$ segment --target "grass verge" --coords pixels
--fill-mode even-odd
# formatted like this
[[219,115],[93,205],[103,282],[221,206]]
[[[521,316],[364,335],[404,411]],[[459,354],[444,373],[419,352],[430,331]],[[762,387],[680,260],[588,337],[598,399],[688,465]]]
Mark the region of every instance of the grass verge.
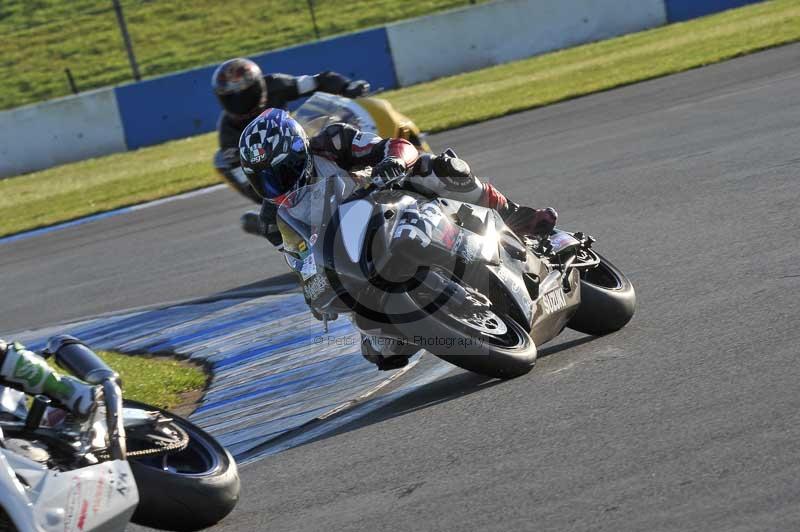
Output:
[[82,161],[0,181],[0,212],[5,213],[0,219],[0,236],[33,228],[168,196],[219,182],[211,165],[216,139],[215,134],[206,134],[135,151]]
[[[772,0],[708,17],[578,47],[385,93],[386,98],[426,130],[438,131],[533,108],[619,86],[683,71],[775,46],[800,40],[800,4],[795,0]],[[4,214],[0,222],[0,236],[197,188],[217,181],[210,163],[216,137],[209,134],[140,150],[77,163],[0,181],[0,208]]]
[[123,396],[127,399],[137,400],[165,409],[180,409],[196,401],[206,384],[206,374],[201,368],[188,362],[165,357],[149,356],[135,356],[100,350],[99,355],[106,363],[120,374],[123,384]]

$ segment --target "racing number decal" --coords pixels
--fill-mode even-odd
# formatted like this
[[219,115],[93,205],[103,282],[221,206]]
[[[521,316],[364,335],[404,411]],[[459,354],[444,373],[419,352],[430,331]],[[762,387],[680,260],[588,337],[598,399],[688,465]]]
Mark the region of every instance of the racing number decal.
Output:
[[404,211],[394,234],[394,238],[402,238],[404,232],[407,232],[407,237],[412,240],[419,240],[422,247],[426,247],[432,242],[426,224],[426,220],[422,218],[422,213],[417,210],[417,206],[414,205]]
[[430,245],[433,235],[438,235],[448,249],[454,245],[458,232],[444,216],[442,212],[435,203],[428,203],[418,210],[417,205],[413,205],[404,211],[395,232],[394,237],[399,238],[403,237],[403,233],[407,231],[407,237],[413,240],[418,239],[423,247]]

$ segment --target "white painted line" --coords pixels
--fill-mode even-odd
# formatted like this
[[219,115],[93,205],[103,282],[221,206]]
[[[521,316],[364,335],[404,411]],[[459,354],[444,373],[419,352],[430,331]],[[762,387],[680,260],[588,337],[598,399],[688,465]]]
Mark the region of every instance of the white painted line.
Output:
[[226,184],[219,184],[204,188],[195,190],[180,194],[159,199],[129,207],[129,211],[137,211],[180,200],[188,199],[204,195],[223,189],[228,188]]

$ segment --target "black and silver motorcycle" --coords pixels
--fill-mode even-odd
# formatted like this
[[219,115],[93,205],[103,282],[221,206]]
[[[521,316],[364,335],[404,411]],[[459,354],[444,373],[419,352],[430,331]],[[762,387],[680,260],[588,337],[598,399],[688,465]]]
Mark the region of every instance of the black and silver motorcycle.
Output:
[[352,176],[325,177],[289,195],[278,210],[278,222],[284,236],[287,261],[300,278],[305,298],[324,320],[342,313],[350,313],[357,327],[366,333],[421,348],[459,367],[491,377],[512,378],[529,372],[537,357],[537,346],[549,341],[567,327],[595,336],[617,331],[628,323],[635,311],[635,289],[622,272],[593,249],[594,239],[588,235],[557,230],[542,238],[521,237],[510,230],[495,211],[449,199],[431,199],[403,187],[403,178],[395,179],[386,188],[359,187]]

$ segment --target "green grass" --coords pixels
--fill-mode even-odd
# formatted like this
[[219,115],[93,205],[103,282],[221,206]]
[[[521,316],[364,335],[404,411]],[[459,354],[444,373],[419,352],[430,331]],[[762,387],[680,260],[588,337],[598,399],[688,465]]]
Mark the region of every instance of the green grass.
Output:
[[[800,3],[795,0],[773,0],[708,17],[579,47],[386,93],[384,96],[427,131],[438,131],[648,79],[694,68],[766,48],[800,40]],[[0,181],[0,208],[4,214],[0,223],[0,236],[195,188],[217,181],[210,163],[216,138],[209,134],[136,151],[68,165],[28,175]]]
[[162,408],[169,409],[181,405],[185,398],[185,394],[202,391],[206,383],[206,375],[202,369],[190,363],[165,357],[135,356],[104,351],[98,353],[105,362],[120,374],[123,384],[123,398],[141,401]]
[[[70,68],[80,90],[132,81],[132,76],[111,0],[1,0],[0,8],[0,109],[69,94],[64,68]],[[315,39],[307,2],[303,0],[226,0],[196,0],[189,2],[174,0],[123,0],[122,4],[142,75],[146,77],[217,62],[239,55],[250,55]],[[314,0],[316,19],[323,37],[468,4],[468,0]]]
[[135,151],[87,160],[13,178],[0,180],[0,211],[7,213],[0,220],[0,234],[9,234],[30,228],[49,224],[148,200],[171,195],[218,182],[211,164],[216,139],[213,133]]

